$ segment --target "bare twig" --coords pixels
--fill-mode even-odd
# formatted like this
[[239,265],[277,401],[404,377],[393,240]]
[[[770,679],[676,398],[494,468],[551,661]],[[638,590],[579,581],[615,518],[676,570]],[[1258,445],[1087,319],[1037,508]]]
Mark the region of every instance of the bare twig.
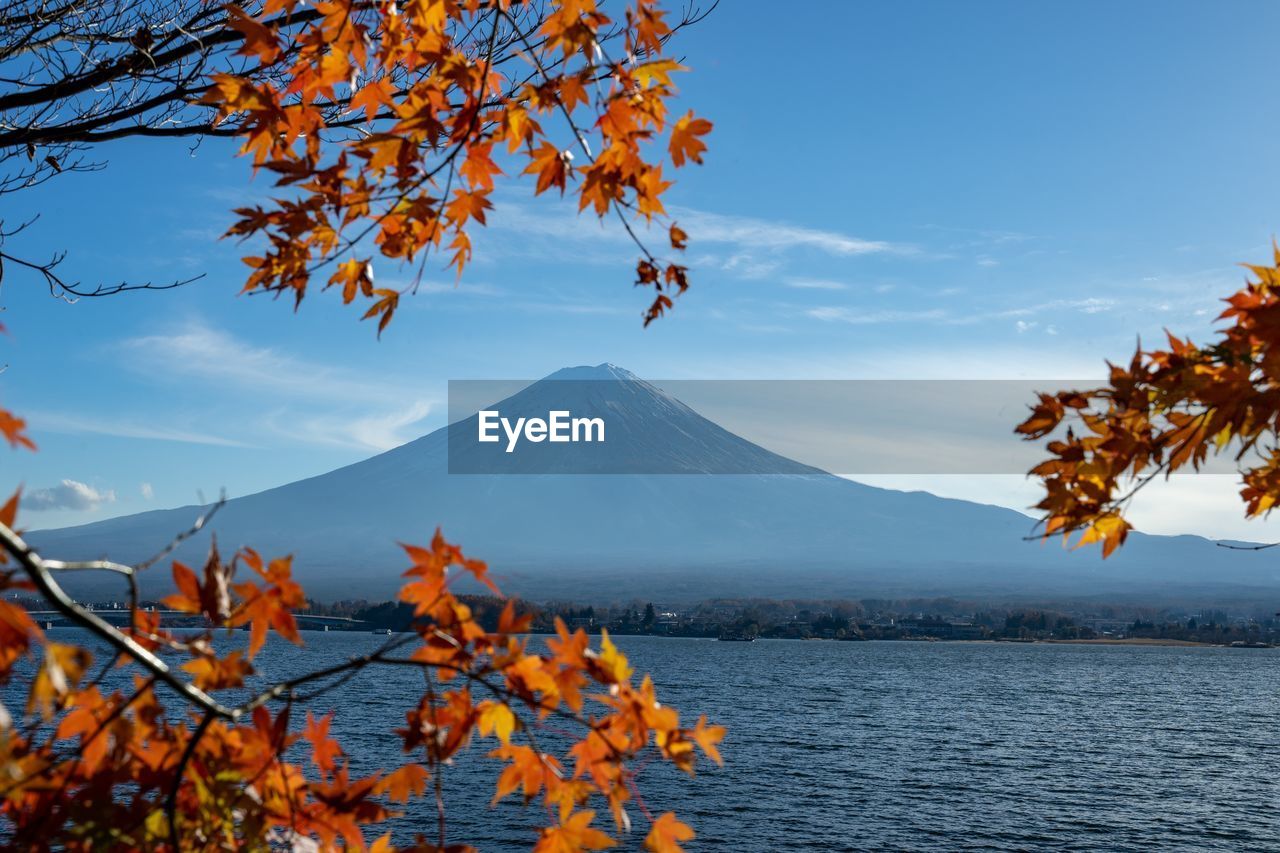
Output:
[[225,504],[227,500],[225,490],[220,493],[219,499],[195,520],[191,527],[175,536],[161,551],[136,566],[138,572],[149,568],[164,559],[172,553],[185,541],[200,532],[204,527]]

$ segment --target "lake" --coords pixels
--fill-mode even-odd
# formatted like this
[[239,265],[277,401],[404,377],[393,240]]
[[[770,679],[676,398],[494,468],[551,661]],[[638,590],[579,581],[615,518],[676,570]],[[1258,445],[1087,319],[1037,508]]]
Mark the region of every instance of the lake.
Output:
[[[700,712],[728,727],[723,770],[706,764],[694,781],[652,763],[639,778],[641,791],[654,814],[671,809],[699,832],[690,850],[949,850],[1136,849],[1188,850],[1280,848],[1275,811],[1280,743],[1280,651],[1197,647],[1097,646],[1039,644],[767,641],[726,643],[709,640],[619,636],[616,641],[640,672],[652,672],[664,702],[680,709],[691,724]],[[333,727],[359,773],[402,761],[398,738],[391,733],[420,694],[421,676],[410,670],[373,669],[314,703],[315,710],[337,709]],[[476,747],[447,774],[450,840],[475,843],[483,850],[528,850],[542,813],[510,801],[492,809],[487,806],[498,764]],[[266,675],[282,677],[370,650],[387,638],[361,633],[305,632],[305,649],[273,640],[257,659]],[[423,802],[394,824],[398,841],[435,831],[434,803]],[[644,821],[635,816],[637,829],[626,848],[639,849]]]

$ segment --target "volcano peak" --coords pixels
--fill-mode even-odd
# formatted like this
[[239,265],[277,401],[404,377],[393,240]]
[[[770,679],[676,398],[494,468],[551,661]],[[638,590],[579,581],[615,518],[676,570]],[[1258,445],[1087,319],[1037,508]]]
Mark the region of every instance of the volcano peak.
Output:
[[562,368],[547,376],[545,380],[564,381],[598,381],[605,380],[638,381],[638,377],[629,371],[611,363],[606,362],[593,366],[585,365]]

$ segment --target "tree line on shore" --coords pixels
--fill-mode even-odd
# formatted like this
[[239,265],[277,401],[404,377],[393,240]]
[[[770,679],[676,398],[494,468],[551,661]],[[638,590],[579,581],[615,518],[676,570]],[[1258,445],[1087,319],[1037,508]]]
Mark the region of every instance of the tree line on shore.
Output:
[[[662,605],[647,601],[607,604],[555,601],[540,603],[521,602],[522,611],[531,617],[534,632],[554,633],[556,621],[595,634],[606,628],[611,634],[692,637],[748,637],[793,639],[895,640],[900,639],[1039,639],[1080,640],[1118,638],[1159,639],[1221,644],[1280,640],[1280,620],[1273,615],[1232,613],[1220,608],[1160,608],[1119,603],[1090,605],[1087,609],[1061,605],[996,604],[947,598],[926,599],[799,600],[785,599],[724,599],[677,605]],[[352,600],[312,605],[307,611],[319,615],[350,617],[374,629],[409,630],[413,609],[401,603]],[[482,625],[496,624],[505,602],[488,596],[462,596]]]
[[[1012,604],[941,598],[869,599],[854,600],[764,599],[720,599],[672,605],[636,600],[620,604],[553,601],[538,603],[519,601],[516,609],[530,620],[533,633],[555,633],[558,620],[571,629],[582,629],[589,634],[640,635],[704,638],[820,639],[843,640],[1085,640],[1130,639],[1170,640],[1224,645],[1243,642],[1280,643],[1280,614],[1235,612],[1219,607],[1156,607],[1121,603],[1091,604],[1087,608],[1060,603]],[[305,628],[307,616],[346,619],[351,622],[329,622],[329,630],[410,631],[414,624],[413,607],[403,602],[355,599],[330,602],[309,602],[296,613]],[[470,607],[478,624],[495,631],[507,600],[485,595],[461,595],[458,599]],[[90,606],[97,610],[109,610],[120,602],[98,602]],[[39,602],[18,598],[15,602],[37,610]],[[163,609],[161,602],[142,601],[141,606]]]

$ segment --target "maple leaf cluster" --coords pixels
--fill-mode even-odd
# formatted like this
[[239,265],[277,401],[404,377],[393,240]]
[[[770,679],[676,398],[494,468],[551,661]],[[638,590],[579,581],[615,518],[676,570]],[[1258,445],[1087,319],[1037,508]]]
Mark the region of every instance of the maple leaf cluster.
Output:
[[1016,431],[1029,440],[1050,439],[1046,446],[1051,456],[1029,472],[1040,479],[1046,493],[1036,507],[1044,512],[1044,535],[1077,535],[1077,545],[1101,543],[1103,555],[1108,557],[1124,542],[1131,527],[1123,513],[1136,492],[1152,480],[1187,467],[1198,471],[1210,456],[1230,452],[1240,472],[1246,516],[1266,515],[1280,502],[1280,445],[1276,442],[1280,420],[1280,248],[1275,249],[1272,266],[1247,265],[1255,278],[1230,298],[1218,319],[1230,321],[1213,343],[1203,347],[1169,333],[1167,349],[1145,350],[1140,345],[1127,366],[1111,365],[1108,385],[1090,390],[1043,394]]
[[[226,564],[214,546],[201,572],[175,561],[171,570],[177,590],[163,605],[204,619],[206,631],[173,633],[162,628],[155,613],[133,607],[123,635],[146,652],[186,659],[177,669],[190,675],[184,698],[201,700],[176,713],[162,705],[159,680],[174,686],[175,670],[144,666],[139,656],[116,655],[91,678],[95,655],[85,647],[51,640],[19,604],[0,598],[0,678],[7,682],[19,665],[32,667],[23,724],[0,712],[0,823],[7,839],[19,846],[73,850],[236,850],[319,845],[319,849],[393,850],[389,832],[369,841],[365,831],[397,813],[397,806],[426,795],[446,764],[475,741],[489,741],[488,755],[498,763],[494,803],[512,794],[542,803],[551,822],[531,842],[535,852],[597,850],[616,845],[590,805],[598,800],[610,811],[616,831],[631,827],[627,805],[636,800],[637,758],[650,753],[693,775],[698,750],[718,763],[723,729],[702,719],[682,727],[678,711],[660,704],[649,677],[636,683],[627,659],[605,634],[596,650],[583,630],[570,633],[561,621],[543,653],[530,650],[529,621],[509,600],[494,631],[486,631],[450,586],[464,574],[497,591],[483,562],[469,558],[437,533],[428,547],[404,546],[411,564],[400,599],[414,606],[414,628],[361,657],[272,686],[231,707],[214,698],[226,690],[244,690],[269,632],[301,645],[293,611],[306,603],[287,558],[268,561],[245,549]],[[308,713],[300,731],[292,723],[296,691],[305,684],[319,688],[374,665],[418,668],[427,686],[395,734],[402,741],[407,763],[365,776],[353,776],[342,746],[328,733],[333,716]],[[650,818],[646,849],[674,853],[694,832],[671,813]],[[535,736],[549,720],[579,727],[564,751],[552,752]],[[132,690],[104,693],[101,678],[115,666],[134,669]],[[441,822],[438,838],[420,837],[412,850],[471,850],[466,844],[449,844]],[[216,642],[216,628],[249,627],[247,649]],[[0,569],[0,592],[35,589],[17,570]],[[18,495],[0,508],[0,530],[13,531]],[[37,559],[5,539],[11,555]],[[303,762],[284,759],[299,749],[308,755]],[[235,580],[240,565],[249,568],[250,579]]]
[[239,211],[229,235],[258,238],[266,251],[244,259],[251,271],[244,290],[288,294],[301,301],[318,269],[334,267],[324,286],[339,289],[344,304],[362,300],[365,319],[377,318],[379,334],[391,319],[405,290],[376,286],[370,249],[402,263],[417,262],[419,280],[429,253],[442,252],[459,275],[472,257],[471,227],[487,225],[496,179],[510,172],[533,177],[535,195],[553,190],[576,195],[578,207],[602,218],[616,213],[641,250],[636,283],[655,290],[644,324],[660,317],[689,286],[687,266],[658,260],[632,226],[662,220],[671,251],[684,251],[688,234],[667,219],[661,196],[671,185],[662,167],[701,163],[710,122],[689,112],[676,118],[668,113],[675,91],[671,76],[684,68],[662,52],[673,30],[657,0],[635,0],[612,18],[592,0],[534,3],[509,0],[419,0],[409,3],[328,0],[308,5],[316,19],[300,30],[292,25],[300,0],[268,0],[256,14],[231,5],[230,25],[244,34],[240,52],[251,65],[241,73],[217,73],[201,102],[213,106],[243,139],[242,153],[295,194]]

